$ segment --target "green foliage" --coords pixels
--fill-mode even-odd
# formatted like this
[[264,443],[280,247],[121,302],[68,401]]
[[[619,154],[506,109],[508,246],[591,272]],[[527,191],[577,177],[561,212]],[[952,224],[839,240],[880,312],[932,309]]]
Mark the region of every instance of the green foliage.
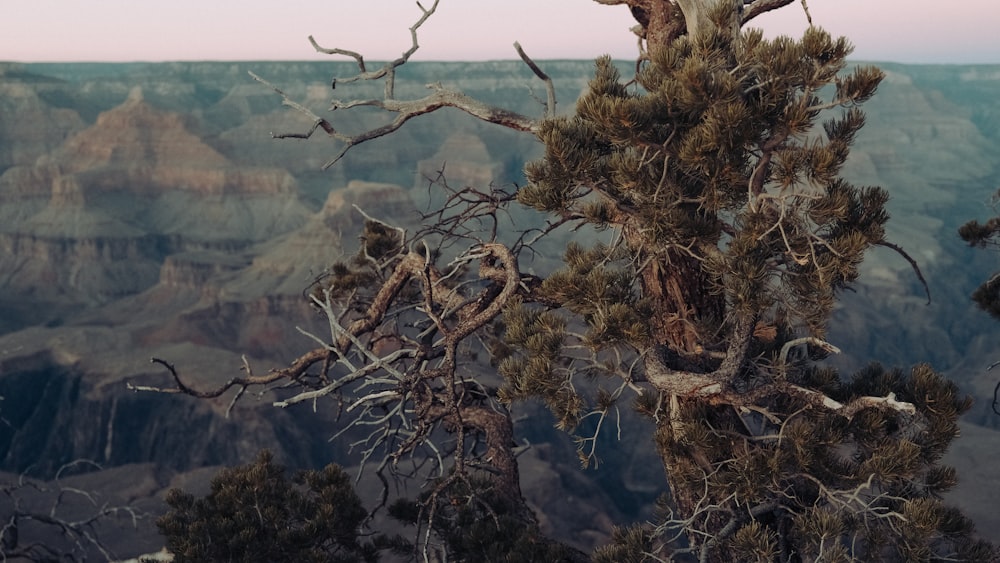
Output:
[[[766,416],[731,416],[731,411],[693,402],[685,406],[683,434],[660,433],[660,448],[669,451],[681,466],[684,487],[706,491],[706,499],[733,499],[733,519],[728,530],[720,530],[708,547],[715,557],[744,561],[774,561],[778,530],[793,531],[782,539],[785,549],[805,557],[825,553],[823,560],[921,561],[954,552],[965,552],[971,561],[992,561],[996,554],[988,543],[976,539],[972,522],[957,510],[943,505],[939,498],[956,483],[954,470],[939,463],[949,443],[958,435],[957,417],[972,405],[953,384],[922,364],[907,374],[872,364],[844,384],[826,387],[829,398],[845,402],[861,396],[882,398],[892,392],[898,400],[912,403],[919,414],[908,415],[873,405],[848,418],[808,406],[800,399],[779,396],[757,406]],[[827,379],[826,370],[808,369],[801,381]],[[750,437],[745,429],[754,427],[761,429]]]
[[364,231],[361,239],[363,243],[357,259],[358,261],[369,260],[379,263],[398,254],[402,250],[403,238],[399,230],[388,226],[383,223],[369,219],[365,221]]
[[[504,378],[505,384],[498,392],[498,398],[506,404],[534,396],[540,397],[556,416],[558,426],[566,430],[574,428],[578,422],[583,408],[583,399],[566,384],[571,374],[559,361],[565,334],[565,320],[556,313],[526,307],[519,300],[512,300],[504,310],[502,321],[504,329],[503,347],[504,355],[498,358],[498,371]],[[519,350],[518,354],[511,354],[513,349]]]
[[288,481],[283,467],[273,464],[271,454],[263,450],[253,464],[225,469],[213,478],[209,495],[199,499],[178,489],[171,489],[166,499],[172,510],[157,520],[157,525],[166,539],[166,545],[177,563],[214,561],[255,562],[264,561],[377,562],[379,547],[405,547],[400,541],[377,537],[374,543],[362,541],[360,528],[368,514],[351,485],[349,476],[335,465],[329,465],[321,471],[305,471]]
[[[971,246],[982,248],[1000,245],[1000,217],[992,217],[984,224],[976,220],[972,220],[963,225],[958,232],[959,236]],[[1000,275],[995,274],[980,285],[974,292],[972,296],[973,301],[982,309],[995,318],[1000,319]],[[994,197],[1000,197],[999,193]]]
[[[586,330],[582,337],[582,345],[594,353],[621,347],[633,349],[650,344],[648,318],[651,314],[646,303],[636,296],[634,275],[608,247],[600,244],[589,250],[575,243],[569,243],[564,256],[565,268],[552,273],[542,283],[536,294],[544,301],[561,303],[563,309],[578,316],[586,323]],[[567,319],[559,313],[531,307],[516,299],[505,308],[503,316],[503,346],[493,351],[506,384],[500,390],[500,399],[506,403],[535,396],[541,398],[557,417],[557,425],[566,431],[576,427],[587,405],[585,398],[575,390],[571,378],[580,373],[593,375],[614,373],[616,367],[590,363],[584,367],[570,365],[564,358],[564,346],[567,335]],[[603,410],[611,407],[614,401],[606,400],[596,408]],[[598,399],[609,396],[598,393]]]
[[[568,246],[563,267],[541,283],[534,303],[512,302],[503,314],[502,400],[542,397],[563,428],[571,429],[590,412],[607,413],[621,392],[598,388],[589,404],[575,378],[582,373],[609,373],[631,380],[630,358],[655,356],[673,373],[713,373],[727,355],[740,318],[755,328],[744,362],[718,382],[725,389],[747,391],[747,401],[643,395],[636,406],[657,422],[656,441],[672,487],[671,506],[656,529],[641,527],[617,530],[612,544],[595,555],[598,561],[645,561],[668,546],[679,554],[689,548],[712,560],[916,560],[966,551],[985,561],[993,553],[974,539],[969,520],[941,504],[939,496],[955,483],[955,471],[938,463],[957,431],[957,417],[970,407],[955,387],[924,365],[907,374],[873,365],[844,382],[834,371],[811,366],[809,357],[787,362],[782,346],[799,336],[823,337],[838,292],[856,280],[866,249],[885,242],[887,192],[879,187],[853,187],[839,176],[850,147],[866,120],[858,105],[873,96],[884,74],[871,66],[844,71],[851,44],[811,26],[798,41],[784,37],[767,41],[757,29],[732,36],[725,25],[693,39],[684,35],[666,45],[650,45],[650,55],[632,81],[625,82],[609,58],[598,59],[594,76],[572,115],[546,120],[538,134],[545,147],[545,157],[526,166],[527,184],[516,196],[526,206],[613,232],[610,244]],[[979,227],[979,240],[996,233]],[[775,381],[770,393],[753,392]],[[723,7],[711,17],[726,20]]]
[[361,288],[369,287],[376,281],[376,277],[370,270],[361,268],[342,262],[332,264],[327,272],[312,285],[309,291],[310,298],[321,303],[328,298],[334,303],[347,297],[353,292]]
[[544,537],[533,519],[528,517],[523,506],[499,495],[492,489],[488,480],[472,478],[454,481],[442,489],[423,494],[419,501],[401,500],[390,506],[389,514],[400,521],[413,526],[426,524],[427,511],[433,510],[432,528],[443,541],[446,547],[449,561],[476,563],[512,563],[532,561],[561,562],[584,561],[586,557],[579,551]]
[[972,297],[973,301],[982,309],[995,318],[1000,320],[1000,276],[994,275],[984,282],[973,292]]
[[658,560],[653,556],[655,549],[655,534],[648,526],[635,525],[627,527],[614,527],[611,542],[595,551],[592,559],[593,563],[651,563]]
[[[632,81],[625,82],[610,58],[599,59],[587,92],[579,99],[574,115],[546,120],[538,134],[545,147],[545,157],[526,166],[529,184],[516,194],[521,204],[613,232],[612,243],[586,248],[572,242],[564,255],[565,267],[542,282],[536,303],[514,303],[504,311],[503,400],[542,397],[563,428],[572,428],[589,412],[607,412],[621,391],[598,390],[591,407],[574,378],[579,373],[615,373],[630,382],[629,357],[655,357],[675,375],[720,373],[741,320],[755,329],[736,370],[717,377],[720,388],[746,393],[747,400],[643,394],[636,407],[657,422],[656,442],[670,481],[672,498],[657,528],[639,527],[617,530],[612,544],[595,555],[598,561],[646,561],[669,545],[677,554],[689,549],[710,560],[925,560],[961,552],[978,561],[995,556],[988,545],[976,540],[969,520],[940,503],[940,495],[955,483],[955,471],[938,464],[970,402],[928,366],[917,366],[908,374],[872,365],[845,382],[835,371],[813,366],[809,357],[788,361],[782,347],[802,334],[822,339],[838,292],[856,280],[866,250],[885,241],[887,191],[878,187],[855,187],[839,177],[851,145],[866,119],[858,106],[873,95],[884,74],[873,66],[844,71],[851,44],[810,26],[799,41],[784,37],[766,41],[757,29],[733,36],[724,24],[714,31],[650,47],[650,56]],[[976,245],[1000,233],[992,224],[967,226],[963,235]],[[725,7],[711,17],[725,22]]]
[[[837,177],[855,135],[865,122],[856,105],[874,94],[882,72],[868,67],[840,75],[851,46],[813,27],[797,42],[787,38],[765,41],[758,30],[746,31],[738,41],[721,35],[699,43],[684,37],[655,51],[636,79],[639,88],[625,85],[610,59],[600,59],[588,93],[578,101],[576,115],[547,121],[539,135],[546,148],[545,158],[527,165],[529,184],[517,194],[521,202],[537,209],[560,214],[577,213],[601,227],[615,225],[624,229],[633,263],[683,247],[704,260],[703,271],[691,274],[708,278],[734,309],[754,315],[779,303],[814,334],[821,335],[833,304],[833,293],[856,279],[864,249],[883,240],[887,194],[879,188],[856,189]],[[823,109],[850,106],[824,122],[825,140],[814,132]],[[822,101],[818,95],[829,85],[835,85],[832,100]]]
[[735,553],[740,554],[743,561],[765,563],[772,561],[780,554],[777,535],[774,531],[763,526],[760,522],[752,520],[738,529],[729,542],[730,549]]
[[987,246],[997,244],[997,239],[1000,234],[1000,217],[995,217],[988,220],[984,225],[975,220],[969,221],[961,227],[958,232],[960,237],[964,240],[971,246],[983,248]]

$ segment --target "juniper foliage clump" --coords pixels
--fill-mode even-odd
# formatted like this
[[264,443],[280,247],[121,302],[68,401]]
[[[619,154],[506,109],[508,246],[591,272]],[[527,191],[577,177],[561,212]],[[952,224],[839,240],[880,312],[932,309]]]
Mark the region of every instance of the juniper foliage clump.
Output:
[[[1000,217],[992,217],[982,224],[977,220],[970,220],[961,227],[958,232],[959,236],[971,246],[980,248],[995,247],[1000,245]],[[996,319],[1000,319],[1000,275],[994,274],[980,285],[973,293],[972,298],[977,305]],[[993,198],[1000,197],[1000,193]]]
[[[501,400],[543,397],[563,427],[573,429],[584,416],[607,417],[638,368],[623,370],[618,358],[634,358],[657,392],[640,395],[637,405],[657,423],[655,440],[671,489],[664,516],[652,536],[621,532],[613,558],[641,560],[653,537],[660,551],[687,552],[704,560],[809,560],[819,557],[914,561],[957,556],[964,560],[988,560],[995,555],[988,544],[975,540],[971,521],[941,503],[941,494],[954,484],[954,471],[939,464],[946,447],[958,432],[956,418],[970,406],[953,385],[923,364],[906,373],[872,365],[848,380],[810,361],[835,348],[823,340],[837,293],[856,280],[865,251],[878,244],[903,251],[885,239],[887,192],[879,187],[855,187],[839,176],[853,140],[866,121],[858,106],[873,95],[884,74],[872,66],[845,71],[851,44],[812,26],[798,39],[765,40],[759,30],[732,32],[730,7],[721,4],[710,16],[717,25],[650,47],[649,58],[632,81],[624,80],[610,58],[598,59],[596,74],[572,115],[545,121],[538,134],[546,155],[525,168],[529,184],[518,192],[519,202],[549,214],[614,232],[611,244],[568,247],[564,267],[538,286],[535,302],[515,300],[504,311],[506,355],[498,367],[505,380]],[[578,380],[588,360],[622,376],[609,388],[587,396]],[[789,361],[790,350],[804,346],[806,357]],[[566,328],[576,323],[586,328],[579,337]]]
[[445,488],[422,494],[417,500],[401,499],[389,507],[389,514],[398,521],[419,529],[427,525],[427,515],[433,511],[433,520],[429,522],[432,529],[441,539],[449,561],[493,563],[511,563],[525,561],[546,561],[556,563],[586,561],[587,557],[579,551],[545,536],[535,521],[521,517],[524,508],[503,495],[498,495],[488,480],[480,478],[454,481]]
[[166,546],[177,563],[215,561],[251,562],[270,561],[336,562],[349,563],[378,561],[379,548],[406,549],[404,542],[379,536],[372,542],[364,541],[361,528],[368,514],[354,490],[349,476],[333,463],[320,471],[299,472],[291,481],[286,475],[284,468],[274,463],[270,452],[262,451],[254,463],[222,470],[211,480],[211,493],[199,499],[179,489],[171,489],[166,498],[170,510],[156,521],[166,540]]

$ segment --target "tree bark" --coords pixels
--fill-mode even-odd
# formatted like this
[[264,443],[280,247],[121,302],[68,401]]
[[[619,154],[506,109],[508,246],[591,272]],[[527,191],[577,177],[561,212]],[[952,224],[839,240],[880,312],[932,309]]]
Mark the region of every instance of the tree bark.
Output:
[[795,0],[593,0],[601,4],[628,6],[639,25],[639,34],[646,40],[648,48],[651,51],[685,34],[694,37],[711,30],[715,25],[709,17],[711,10],[721,2],[733,2],[734,17],[731,23],[733,31],[738,32],[742,25],[760,14],[780,8],[793,2]]
[[688,371],[711,371],[712,367],[704,363],[704,353],[708,344],[700,329],[709,326],[717,326],[723,317],[725,304],[720,295],[714,293],[700,268],[697,258],[674,251],[667,251],[664,258],[652,260],[640,271],[643,296],[651,300],[654,317],[651,321],[654,342],[667,354],[663,359],[670,368]]

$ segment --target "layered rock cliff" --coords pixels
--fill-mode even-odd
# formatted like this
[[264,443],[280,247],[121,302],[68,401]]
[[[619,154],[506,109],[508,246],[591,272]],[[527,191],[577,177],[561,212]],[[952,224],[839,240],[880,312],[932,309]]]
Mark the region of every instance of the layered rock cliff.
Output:
[[3,201],[0,228],[0,269],[7,274],[0,281],[9,292],[28,293],[39,299],[97,304],[140,292],[157,282],[160,264],[171,254],[188,250],[238,251],[296,228],[310,215],[308,209],[299,202],[296,181],[285,169],[238,167],[190,132],[188,117],[156,109],[144,101],[141,89],[135,88],[121,105],[100,115],[94,124],[82,130],[31,164],[12,167],[0,177],[0,197]]
[[47,154],[70,136],[84,127],[84,121],[75,110],[54,105],[46,101],[46,97],[59,99],[58,92],[70,86],[60,80],[28,71],[23,65],[0,63],[0,173],[13,166],[30,166],[40,157]]

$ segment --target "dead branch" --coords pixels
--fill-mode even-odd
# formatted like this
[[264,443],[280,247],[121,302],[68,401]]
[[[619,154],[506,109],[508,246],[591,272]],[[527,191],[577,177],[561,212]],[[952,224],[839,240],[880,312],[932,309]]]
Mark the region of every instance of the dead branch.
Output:
[[545,73],[541,69],[526,53],[518,42],[514,42],[514,46],[516,51],[521,59],[532,71],[536,76],[544,82],[546,86],[547,98],[544,115],[545,118],[550,118],[556,116],[556,98],[554,84],[551,78]]
[[787,341],[782,347],[779,356],[779,368],[784,370],[787,365],[787,357],[792,348],[805,344],[812,344],[821,348],[827,352],[837,354],[841,352],[839,348],[827,342],[815,337],[803,337]]
[[150,362],[164,366],[170,373],[177,387],[171,388],[163,388],[152,386],[136,385],[131,382],[127,382],[127,389],[134,391],[143,391],[169,393],[181,393],[204,399],[219,397],[231,388],[238,386],[244,389],[251,386],[264,386],[283,379],[295,380],[307,371],[311,366],[327,357],[330,352],[324,348],[320,348],[306,353],[299,357],[287,368],[280,370],[273,370],[268,374],[264,376],[234,377],[219,387],[210,391],[200,391],[190,387],[184,382],[173,365],[166,361],[158,358],[151,358]]
[[[435,210],[421,214],[423,227],[415,234],[419,238],[431,235],[442,238],[442,246],[463,242],[478,244],[485,242],[495,242],[499,233],[499,215],[511,219],[507,208],[516,198],[516,188],[508,189],[491,185],[484,190],[470,185],[457,190],[448,184],[443,168],[437,172],[436,177],[428,179],[428,194],[433,187],[447,194],[445,201]],[[516,253],[516,244],[511,250]]]
[[[201,398],[215,398],[235,386],[239,391],[233,402],[247,389],[284,382],[299,388],[294,395],[275,401],[274,406],[285,407],[332,397],[349,416],[338,436],[355,429],[366,436],[351,445],[361,450],[362,466],[374,464],[379,478],[389,487],[382,470],[403,477],[440,478],[452,467],[452,474],[461,477],[468,468],[489,472],[497,491],[515,501],[520,499],[519,479],[513,445],[513,427],[507,410],[471,376],[465,376],[458,352],[468,338],[494,320],[513,297],[524,290],[516,257],[509,247],[491,241],[474,245],[451,261],[447,275],[436,266],[426,237],[420,239],[424,252],[411,251],[401,244],[395,254],[370,265],[382,272],[380,286],[352,294],[348,304],[334,299],[329,288],[309,296],[328,321],[330,333],[323,337],[299,330],[319,345],[287,366],[259,377],[252,374],[247,363],[244,375],[206,392],[190,387],[172,364],[156,357],[152,361],[166,368],[173,380],[173,388],[129,385],[134,390],[182,393]],[[466,219],[497,214],[498,205],[470,206],[456,214]],[[399,462],[411,458],[419,469],[403,470]],[[393,335],[390,347],[382,348],[383,333]],[[322,363],[322,374],[304,377]],[[364,309],[350,303],[366,302]],[[404,230],[398,240],[408,240]],[[442,433],[452,438],[442,443]],[[479,286],[475,293],[465,288]]]
[[[109,547],[101,539],[97,528],[123,516],[134,526],[146,515],[130,506],[99,503],[96,494],[64,485],[60,481],[61,474],[71,467],[85,463],[100,468],[98,464],[85,460],[77,460],[61,466],[52,485],[29,479],[23,472],[15,482],[0,482],[0,496],[7,498],[2,514],[6,520],[0,523],[0,560],[59,561],[85,561],[97,555],[109,561],[115,558]],[[83,511],[71,504],[71,499],[78,499],[91,508]]]
[[994,413],[1000,415],[1000,397],[997,396],[1000,394],[1000,382],[999,380],[994,389],[993,396],[992,409]]
[[812,390],[786,381],[777,381],[761,385],[748,391],[739,391],[727,387],[725,380],[715,377],[713,372],[709,374],[703,374],[673,370],[647,363],[646,377],[656,390],[672,396],[703,399],[714,405],[726,404],[739,407],[753,404],[764,397],[782,395],[798,397],[814,407],[832,411],[850,420],[858,412],[869,407],[886,408],[908,414],[916,414],[916,409],[912,403],[897,401],[893,392],[885,397],[858,397],[847,403],[841,403],[821,392]]
[[[742,0],[744,6],[743,9],[741,19],[742,24],[745,24],[754,18],[767,12],[775,10],[792,3],[795,0]],[[805,8],[805,0],[802,0],[803,5]],[[808,10],[806,9],[807,18],[808,16]]]
[[[1000,415],[1000,381],[998,381],[994,388],[992,406],[991,404],[992,409],[995,414]],[[995,362],[988,366],[986,371],[990,371],[998,365],[1000,365],[1000,362]]]
[[901,247],[893,243],[884,240],[874,243],[878,246],[882,246],[891,249],[904,258],[910,265],[918,279],[921,283],[925,291],[927,298],[927,304],[931,304],[931,294],[927,283],[916,261]]
[[[536,133],[541,120],[484,103],[459,91],[447,88],[438,83],[426,85],[433,93],[420,99],[397,100],[394,93],[396,69],[407,63],[419,48],[418,29],[436,11],[438,0],[427,10],[418,2],[423,15],[410,29],[412,46],[398,58],[373,71],[367,71],[363,55],[347,49],[321,47],[311,35],[309,41],[317,51],[328,54],[349,56],[357,62],[360,73],[354,76],[332,79],[331,86],[335,89],[338,83],[342,84],[366,80],[383,80],[383,99],[369,99],[348,101],[332,100],[329,111],[343,110],[360,107],[374,107],[397,116],[388,124],[353,135],[341,132],[327,119],[292,99],[281,89],[253,72],[248,72],[252,78],[270,88],[282,98],[282,104],[307,117],[313,124],[305,132],[271,133],[272,138],[279,139],[293,138],[308,139],[319,129],[343,144],[339,152],[323,165],[323,170],[331,167],[344,157],[352,147],[391,134],[412,118],[430,113],[446,107],[455,108],[483,121],[519,131]],[[518,43],[514,44],[519,56],[538,78],[545,82],[548,95],[542,119],[555,116],[556,100],[553,82],[524,51]]]
[[369,73],[366,69],[363,56],[355,51],[337,48],[332,49],[321,47],[311,35],[307,38],[317,52],[334,55],[345,55],[355,59],[361,74],[346,78],[333,78],[331,82],[331,89],[336,89],[337,83],[347,83],[364,80],[372,80],[385,79],[384,92],[386,99],[392,99],[394,95],[394,88],[395,70],[407,62],[410,58],[419,48],[417,31],[436,10],[440,0],[435,0],[433,4],[429,9],[425,9],[419,1],[415,3],[423,14],[409,29],[411,36],[411,47],[397,58],[387,63],[376,71]]
[[[761,384],[749,390],[735,390],[731,385],[739,371],[745,369],[748,361],[746,355],[755,322],[749,319],[735,321],[725,358],[715,371],[708,373],[700,373],[670,369],[653,354],[648,354],[645,366],[647,380],[658,391],[672,397],[697,398],[705,400],[712,404],[728,404],[736,407],[755,404],[764,397],[778,395],[794,396],[817,408],[828,410],[850,419],[859,411],[871,407],[883,407],[913,415],[916,411],[914,404],[897,401],[892,393],[885,397],[859,397],[846,404],[841,403],[822,393],[782,380],[777,380]],[[811,339],[790,342],[794,345]],[[787,349],[782,349],[783,356],[787,356]]]
[[806,0],[801,0],[802,6],[808,22],[809,26],[813,26],[813,21]]
[[437,83],[426,86],[434,92],[423,98],[415,100],[376,99],[356,100],[345,102],[334,101],[329,110],[346,109],[364,106],[375,107],[397,115],[393,121],[383,126],[354,135],[348,135],[338,132],[328,120],[317,115],[311,110],[292,100],[281,90],[256,74],[249,72],[254,79],[270,87],[283,98],[283,103],[310,118],[314,125],[304,133],[271,133],[272,138],[278,139],[293,138],[308,139],[320,127],[329,135],[345,145],[333,158],[323,165],[323,169],[328,169],[345,156],[349,150],[355,146],[387,135],[396,131],[412,118],[433,112],[446,107],[458,109],[481,120],[515,130],[534,133],[540,125],[540,121],[499,107],[488,105],[458,91],[448,89]]

